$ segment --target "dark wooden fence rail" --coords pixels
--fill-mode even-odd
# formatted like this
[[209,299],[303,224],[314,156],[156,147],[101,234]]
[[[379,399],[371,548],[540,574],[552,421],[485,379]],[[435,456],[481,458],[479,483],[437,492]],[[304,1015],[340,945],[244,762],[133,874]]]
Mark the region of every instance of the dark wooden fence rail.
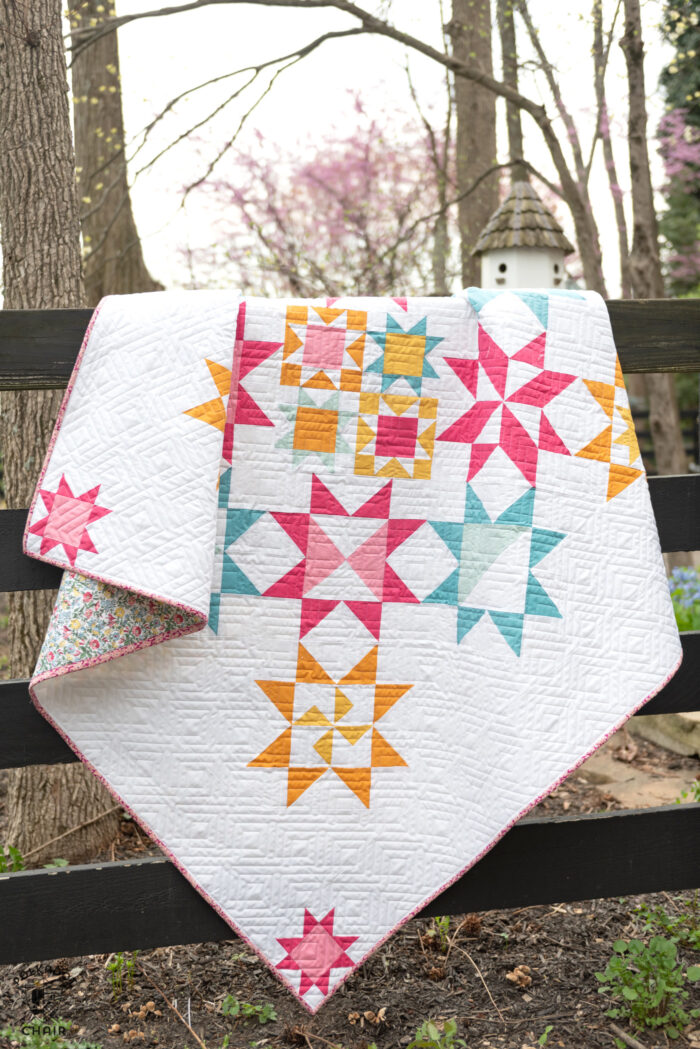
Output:
[[[656,891],[696,888],[700,883],[700,805],[686,805],[582,817],[522,820],[470,871],[422,910],[423,916]],[[231,938],[232,932],[167,859],[155,858],[0,875],[0,963],[40,960],[55,957]],[[67,385],[91,311],[58,311],[0,311],[0,389],[55,388]],[[700,300],[610,301],[608,306],[624,371],[700,371]],[[72,751],[30,704],[26,681],[0,682],[0,769],[75,761]],[[650,491],[663,551],[700,550],[700,475],[650,479]],[[27,510],[0,511],[0,591],[46,589],[58,586],[60,571],[23,555],[20,542]],[[700,632],[683,636],[684,662],[673,680],[640,712],[646,715],[700,709]]]

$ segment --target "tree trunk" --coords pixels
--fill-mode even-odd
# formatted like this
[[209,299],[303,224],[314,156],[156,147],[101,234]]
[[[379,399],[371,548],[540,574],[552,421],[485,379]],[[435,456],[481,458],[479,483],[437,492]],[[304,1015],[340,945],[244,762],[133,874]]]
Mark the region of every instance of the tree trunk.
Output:
[[[72,69],[76,163],[81,200],[84,264],[85,295],[88,305],[96,305],[105,294],[121,294],[162,290],[163,286],[152,278],[144,262],[141,244],[133,216],[127,176],[117,32],[107,34],[77,54]],[[70,15],[71,27],[76,30],[86,24],[95,26],[116,14],[114,2],[107,0],[84,0]]]
[[[635,298],[664,298],[665,294],[659,255],[657,219],[654,207],[647,143],[647,119],[644,76],[644,51],[639,0],[624,0],[625,30],[621,43],[627,66],[629,104],[628,141],[633,213],[633,236],[629,259],[629,275]],[[686,473],[687,462],[683,446],[675,387],[672,374],[647,374],[646,385],[649,399],[650,421],[658,473],[663,474]]]
[[[502,81],[518,91],[518,61],[513,6],[514,0],[497,0],[497,18],[501,43],[502,61]],[[529,170],[522,164],[518,164],[517,160],[524,158],[523,140],[520,108],[507,99],[506,108],[509,159],[513,162],[510,171],[511,182],[522,181],[529,181]]]
[[[455,95],[457,122],[456,143],[457,193],[462,193],[485,171],[496,164],[496,98],[491,90],[457,75],[455,79]],[[454,57],[459,61],[478,67],[490,77],[492,70],[490,0],[452,0],[452,19],[447,28],[451,39]],[[462,281],[464,286],[479,285],[481,278],[481,260],[471,254],[481,232],[498,205],[498,177],[495,173],[458,204],[458,218],[460,237]]]
[[[78,211],[63,48],[60,0],[37,0],[21,5],[14,0],[0,0],[0,225],[3,253],[4,307],[10,309],[74,307],[82,304]],[[10,772],[8,841],[26,853],[73,826],[113,808],[112,798],[84,766],[31,767]],[[9,509],[28,506],[60,401],[60,394],[51,392],[3,393],[0,402],[0,441],[4,450],[6,499]],[[51,608],[54,594],[43,592],[10,595],[10,673],[16,677],[28,676],[32,671]],[[44,850],[33,851],[32,861],[38,863],[57,855],[76,860],[100,849],[114,837],[118,816],[114,814]]]

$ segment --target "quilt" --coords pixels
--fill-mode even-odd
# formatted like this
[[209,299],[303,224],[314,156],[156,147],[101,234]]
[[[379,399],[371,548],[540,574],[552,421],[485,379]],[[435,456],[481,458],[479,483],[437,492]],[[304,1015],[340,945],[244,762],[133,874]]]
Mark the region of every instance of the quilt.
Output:
[[227,292],[171,292],[104,298],[91,320],[34,496],[25,535],[25,553],[66,569],[30,689],[35,705],[204,897],[312,1013],[380,943],[481,858],[501,836],[664,685],[680,663],[680,647],[642,463],[604,301],[591,292],[495,291],[472,288],[451,298],[372,298],[272,301]]

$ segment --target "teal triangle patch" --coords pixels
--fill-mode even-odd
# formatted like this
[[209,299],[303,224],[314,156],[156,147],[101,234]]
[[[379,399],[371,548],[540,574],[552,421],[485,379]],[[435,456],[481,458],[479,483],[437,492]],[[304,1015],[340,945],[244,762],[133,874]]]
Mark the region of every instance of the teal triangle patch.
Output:
[[565,533],[534,528],[533,527],[531,535],[531,542],[529,566],[531,568],[538,564],[541,560],[551,552],[559,542],[566,537]]
[[457,614],[457,642],[459,643],[463,638],[484,615],[484,609],[480,609],[465,607],[458,607]]
[[465,523],[472,524],[491,524],[491,520],[481,501],[471,485],[467,485],[465,505]]
[[531,310],[540,322],[546,331],[548,322],[548,293],[528,292],[524,291],[515,293]]
[[445,543],[456,558],[460,559],[464,526],[460,523],[436,521],[431,521],[430,523],[439,536]]
[[524,620],[524,614],[515,613],[488,611],[490,616],[495,625],[514,653],[519,657],[521,652],[522,637]]
[[229,502],[232,470],[230,467],[223,471],[219,479],[219,483],[218,504],[219,508],[227,508]]
[[532,573],[528,573],[525,609],[526,614],[550,617],[553,618],[562,618],[561,614],[556,606],[539,582]]
[[497,524],[507,524],[516,525],[527,528],[532,526],[533,513],[534,509],[535,487],[529,489],[497,518]]
[[227,514],[225,538],[225,547],[228,547],[247,531],[265,512],[246,509],[228,509]]
[[456,569],[445,581],[423,600],[423,603],[436,603],[450,605],[458,605],[459,569]]
[[211,593],[210,598],[210,604],[208,616],[208,625],[215,635],[218,633],[219,618],[220,612],[221,596],[220,592],[216,591]]
[[466,290],[467,298],[474,310],[478,313],[484,305],[501,293],[498,291],[490,291],[475,287],[471,287]]
[[221,593],[238,594],[243,594],[255,596],[260,596],[260,592],[243,572],[225,552],[222,575],[221,586]]

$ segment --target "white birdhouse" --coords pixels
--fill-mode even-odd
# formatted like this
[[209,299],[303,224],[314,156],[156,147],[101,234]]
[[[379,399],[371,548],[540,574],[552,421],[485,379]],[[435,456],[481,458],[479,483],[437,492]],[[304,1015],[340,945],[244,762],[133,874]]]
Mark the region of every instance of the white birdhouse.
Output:
[[479,238],[472,254],[481,256],[482,265],[481,286],[485,288],[518,288],[559,287],[565,284],[565,257],[575,250],[564,234],[560,225],[527,181],[514,182],[505,201],[494,213]]

